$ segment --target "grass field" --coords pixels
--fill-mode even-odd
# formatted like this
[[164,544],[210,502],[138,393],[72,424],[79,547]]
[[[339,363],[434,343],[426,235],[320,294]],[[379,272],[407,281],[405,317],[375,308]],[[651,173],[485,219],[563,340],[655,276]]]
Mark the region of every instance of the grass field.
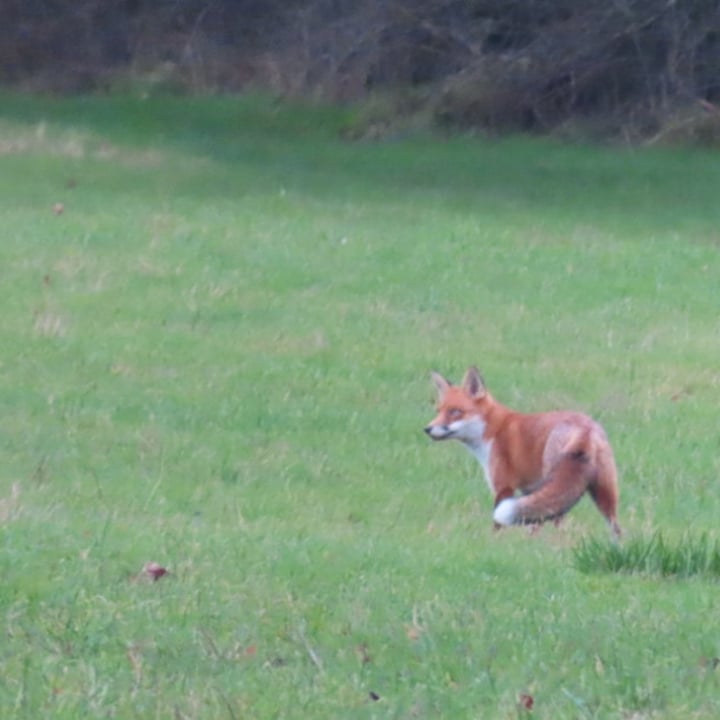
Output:
[[[621,474],[620,520],[629,541],[661,532],[667,544],[693,533],[717,542],[720,511],[720,157],[704,151],[591,149],[523,139],[402,138],[375,143],[342,140],[347,111],[279,107],[268,100],[1,99],[0,104],[0,276],[3,304],[0,363],[0,718],[454,718],[614,718],[625,720],[720,717],[718,581],[703,574],[684,579],[641,574],[581,573],[573,562],[573,548],[607,534],[602,518],[585,499],[559,529],[491,531],[491,500],[479,467],[460,446],[430,444],[421,429],[433,414],[430,369],[458,380],[467,366],[477,362],[497,399],[524,411],[573,406],[598,416],[613,441]],[[154,583],[141,570],[153,560],[170,571]]]

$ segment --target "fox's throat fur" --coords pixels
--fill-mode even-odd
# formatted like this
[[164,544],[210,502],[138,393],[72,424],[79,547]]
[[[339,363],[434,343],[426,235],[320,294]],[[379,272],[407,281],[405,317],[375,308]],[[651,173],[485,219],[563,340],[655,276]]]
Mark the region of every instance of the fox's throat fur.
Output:
[[424,430],[434,440],[456,439],[462,442],[480,462],[495,502],[493,517],[496,527],[542,522],[562,518],[587,492],[607,521],[614,537],[621,533],[617,520],[618,492],[616,467],[612,450],[604,430],[595,420],[582,413],[564,410],[531,414],[515,412],[497,402],[489,393],[477,368],[470,367],[460,387],[453,385],[438,373],[431,374],[438,393],[438,414]]

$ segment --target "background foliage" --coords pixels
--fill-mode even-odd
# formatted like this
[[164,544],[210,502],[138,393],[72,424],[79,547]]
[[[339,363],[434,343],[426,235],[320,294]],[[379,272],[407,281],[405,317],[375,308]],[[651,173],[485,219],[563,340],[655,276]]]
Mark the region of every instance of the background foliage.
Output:
[[720,4],[715,0],[680,2],[653,0],[601,3],[590,0],[252,0],[33,0],[0,0],[0,80],[18,85],[66,90],[98,89],[141,78],[146,90],[235,91],[255,86],[286,95],[355,101],[377,92],[391,92],[395,99],[386,114],[393,117],[422,110],[436,123],[500,130],[544,131],[579,127],[593,134],[653,138],[678,135],[704,141],[717,139],[720,114]]

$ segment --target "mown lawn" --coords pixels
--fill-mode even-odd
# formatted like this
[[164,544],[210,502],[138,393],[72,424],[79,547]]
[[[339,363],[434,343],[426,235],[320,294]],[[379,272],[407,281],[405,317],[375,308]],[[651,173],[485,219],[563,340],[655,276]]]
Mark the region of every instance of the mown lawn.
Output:
[[[430,444],[421,429],[433,414],[430,369],[456,379],[477,362],[496,398],[520,410],[578,407],[599,417],[613,441],[621,474],[620,521],[628,538],[718,536],[720,459],[720,157],[709,151],[580,148],[535,140],[413,137],[358,143],[342,139],[351,112],[279,105],[267,100],[46,99],[0,97],[0,279],[4,309],[0,332],[0,718],[556,718],[683,719],[720,717],[718,582],[709,575],[681,579],[648,574],[580,573],[572,549],[607,532],[601,517],[585,499],[559,529],[491,531],[491,500],[477,463],[458,446]],[[170,571],[154,583],[141,571],[152,560]]]

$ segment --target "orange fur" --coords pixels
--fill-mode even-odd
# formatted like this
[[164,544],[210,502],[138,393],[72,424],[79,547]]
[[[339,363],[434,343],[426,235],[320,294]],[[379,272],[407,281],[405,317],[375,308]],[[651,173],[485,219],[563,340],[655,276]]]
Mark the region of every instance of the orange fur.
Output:
[[497,526],[514,524],[537,523],[559,518],[569,511],[587,492],[606,519],[614,535],[619,536],[621,531],[617,521],[618,492],[616,467],[612,450],[603,428],[589,416],[578,412],[564,410],[532,414],[519,413],[500,404],[490,395],[477,369],[473,367],[468,370],[461,386],[452,385],[439,374],[432,373],[438,392],[438,414],[424,430],[435,440],[457,439],[464,443],[482,464],[495,501],[494,518]]

